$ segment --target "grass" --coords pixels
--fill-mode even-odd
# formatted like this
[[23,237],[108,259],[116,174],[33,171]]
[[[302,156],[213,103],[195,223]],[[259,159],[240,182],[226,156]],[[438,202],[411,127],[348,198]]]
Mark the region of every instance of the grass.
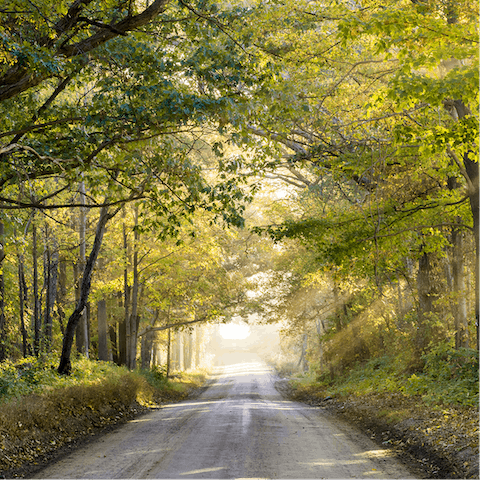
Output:
[[367,362],[357,366],[341,375],[331,378],[330,374],[312,372],[294,377],[291,383],[297,392],[297,396],[304,396],[309,395],[320,399],[329,396],[367,395],[375,393],[400,393],[407,396],[420,396],[425,403],[432,405],[449,405],[471,407],[478,407],[479,399],[478,352],[473,349],[455,349],[445,344],[441,344],[422,357],[423,369],[414,373],[409,372],[405,359],[401,356],[387,356],[372,359]]
[[167,379],[162,368],[131,371],[107,362],[99,362],[81,358],[74,361],[72,375],[68,376],[58,375],[54,367],[54,359],[45,358],[41,359],[29,358],[15,364],[7,362],[0,364],[0,477],[25,464],[36,464],[39,458],[68,443],[89,435],[99,428],[124,421],[145,407],[184,399],[192,389],[198,388],[205,380],[207,372],[182,373],[171,379]]

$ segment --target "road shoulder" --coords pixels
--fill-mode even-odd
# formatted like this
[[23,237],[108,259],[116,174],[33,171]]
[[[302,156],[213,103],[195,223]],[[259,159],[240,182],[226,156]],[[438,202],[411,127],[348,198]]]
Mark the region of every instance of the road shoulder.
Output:
[[212,380],[208,379],[201,385],[190,385],[187,392],[183,393],[166,395],[158,399],[157,404],[143,405],[135,401],[128,405],[122,405],[117,409],[108,413],[90,410],[84,416],[76,414],[76,419],[82,417],[83,429],[78,431],[76,435],[63,441],[51,440],[46,444],[38,446],[38,451],[32,456],[30,443],[35,440],[25,438],[25,445],[19,444],[15,445],[15,451],[0,450],[0,456],[15,456],[18,463],[23,460],[21,464],[12,468],[0,471],[0,479],[21,478],[30,478],[52,463],[60,460],[76,450],[97,440],[104,435],[113,431],[130,421],[141,417],[165,405],[179,402],[188,399],[194,399],[209,387]]
[[356,426],[383,448],[390,448],[405,463],[412,467],[420,477],[433,479],[458,478],[475,479],[479,478],[478,437],[478,412],[472,408],[456,408],[446,407],[434,409],[415,397],[407,397],[400,394],[373,394],[360,397],[334,398],[319,398],[314,395],[300,396],[289,384],[288,379],[283,378],[276,382],[276,388],[284,397],[318,407]]

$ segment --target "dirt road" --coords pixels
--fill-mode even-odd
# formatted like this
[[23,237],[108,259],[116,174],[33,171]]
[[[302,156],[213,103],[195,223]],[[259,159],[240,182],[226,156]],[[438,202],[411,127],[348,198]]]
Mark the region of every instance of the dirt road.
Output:
[[274,387],[275,377],[267,366],[259,361],[221,367],[217,369],[211,386],[194,400],[165,406],[134,420],[39,472],[36,478],[279,478],[414,478],[405,468],[362,434],[333,418],[321,410],[283,399]]

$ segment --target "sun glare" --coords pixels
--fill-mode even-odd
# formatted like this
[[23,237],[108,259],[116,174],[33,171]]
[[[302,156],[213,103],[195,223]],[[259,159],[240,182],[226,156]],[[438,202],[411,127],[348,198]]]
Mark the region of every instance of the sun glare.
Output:
[[244,324],[231,323],[229,324],[224,324],[220,325],[220,329],[219,330],[220,334],[223,339],[232,340],[240,340],[245,338],[250,335],[250,329],[248,325]]

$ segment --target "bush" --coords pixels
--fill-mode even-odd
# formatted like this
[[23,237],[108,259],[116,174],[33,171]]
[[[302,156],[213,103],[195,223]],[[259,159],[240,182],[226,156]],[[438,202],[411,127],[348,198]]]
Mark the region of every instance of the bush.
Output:
[[479,355],[477,350],[464,348],[456,349],[445,343],[440,343],[421,358],[425,363],[422,374],[409,376],[403,389],[406,394],[421,394],[424,400],[432,404],[440,403],[449,404],[456,404],[466,406],[478,406],[479,398]]
[[445,343],[441,343],[433,348],[421,358],[417,370],[412,374],[410,355],[384,356],[371,359],[364,363],[358,363],[342,375],[333,375],[318,368],[314,370],[311,378],[297,376],[292,386],[299,390],[299,396],[305,390],[318,388],[323,390],[324,395],[363,395],[373,393],[391,393],[398,392],[407,395],[420,395],[427,404],[438,405],[456,405],[470,407],[478,407],[479,397],[479,355],[476,350],[463,348],[457,349]]
[[205,374],[186,374],[174,382],[167,380],[164,367],[157,367],[151,370],[131,372],[125,368],[106,362],[95,362],[82,357],[73,362],[73,370],[70,376],[58,375],[53,367],[55,360],[33,358],[14,364],[7,362],[0,364],[0,451],[0,478],[8,471],[19,467],[23,464],[36,462],[38,458],[77,438],[89,435],[94,429],[119,422],[136,413],[139,407],[162,401],[176,401],[185,398],[191,387],[198,387],[205,379]]

